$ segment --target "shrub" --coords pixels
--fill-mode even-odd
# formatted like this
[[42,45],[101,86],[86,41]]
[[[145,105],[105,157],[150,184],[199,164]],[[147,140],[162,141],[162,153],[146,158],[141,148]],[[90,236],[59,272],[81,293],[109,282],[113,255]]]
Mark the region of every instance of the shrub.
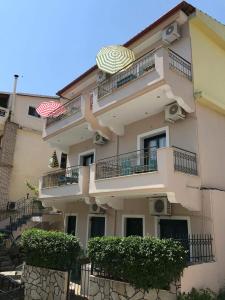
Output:
[[186,264],[186,252],[180,243],[169,239],[167,240],[162,240],[151,237],[140,238],[142,237],[129,237],[125,238],[115,237],[98,237],[90,240],[88,244],[88,255],[95,268],[98,268],[114,279],[119,280],[127,281],[136,288],[146,291],[150,289],[160,289],[168,287],[171,282],[179,278]]
[[209,289],[205,289],[197,290],[193,288],[191,292],[189,293],[183,293],[183,294],[178,296],[178,300],[214,300],[218,299],[214,293]]
[[219,293],[216,299],[219,300],[225,300],[225,289],[221,289],[219,292]]
[[25,255],[25,260],[27,264],[39,267],[61,270],[68,270],[75,264],[77,259],[81,252],[81,248],[78,240],[76,237],[61,232],[51,231],[46,231],[38,229],[30,229],[25,231],[22,235],[20,244]]

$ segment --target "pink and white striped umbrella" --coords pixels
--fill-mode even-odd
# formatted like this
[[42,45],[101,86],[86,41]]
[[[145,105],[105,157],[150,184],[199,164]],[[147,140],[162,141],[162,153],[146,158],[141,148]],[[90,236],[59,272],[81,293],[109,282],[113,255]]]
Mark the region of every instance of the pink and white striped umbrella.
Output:
[[64,106],[59,102],[55,101],[50,101],[46,102],[43,102],[39,104],[39,105],[36,109],[36,111],[39,115],[43,117],[47,117],[51,116],[56,117],[66,112],[66,110]]

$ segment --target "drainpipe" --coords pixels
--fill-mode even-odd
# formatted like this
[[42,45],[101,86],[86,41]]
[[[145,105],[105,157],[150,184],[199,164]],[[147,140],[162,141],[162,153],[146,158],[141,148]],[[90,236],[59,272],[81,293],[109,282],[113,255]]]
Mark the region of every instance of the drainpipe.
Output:
[[20,75],[15,74],[14,77],[13,93],[12,93],[11,108],[10,106],[11,117],[15,116],[14,115],[14,112],[16,99],[16,95],[17,83],[19,76]]

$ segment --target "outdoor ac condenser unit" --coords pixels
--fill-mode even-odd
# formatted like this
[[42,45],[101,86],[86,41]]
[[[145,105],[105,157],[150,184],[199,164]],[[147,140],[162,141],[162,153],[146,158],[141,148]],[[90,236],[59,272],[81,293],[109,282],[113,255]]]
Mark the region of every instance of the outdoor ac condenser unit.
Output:
[[168,200],[167,197],[163,196],[164,197],[159,197],[153,198],[149,200],[149,204],[150,214],[153,215],[157,216],[162,215],[171,215],[171,204]]
[[165,120],[170,122],[174,122],[180,119],[184,119],[185,117],[185,113],[183,109],[179,105],[177,102],[175,102],[171,104],[166,106],[165,109]]
[[104,214],[105,212],[105,210],[97,205],[98,204],[91,204],[90,207],[90,213],[97,214]]
[[98,133],[96,132],[93,139],[93,143],[96,144],[102,145],[107,143],[108,140],[102,136]]
[[180,38],[180,31],[179,26],[177,22],[173,22],[173,23],[166,27],[162,32],[162,40],[165,44],[169,44],[173,42],[179,38]]

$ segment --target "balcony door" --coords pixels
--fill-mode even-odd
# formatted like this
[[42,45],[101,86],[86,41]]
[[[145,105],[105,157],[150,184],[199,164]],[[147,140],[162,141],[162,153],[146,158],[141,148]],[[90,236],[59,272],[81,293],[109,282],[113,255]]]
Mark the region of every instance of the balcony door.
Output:
[[159,148],[166,147],[166,133],[162,133],[162,134],[151,137],[145,138],[144,141],[144,164],[152,167],[152,169],[156,168],[157,164],[157,149]]
[[105,235],[105,217],[103,216],[90,216],[89,219],[89,238],[97,237],[101,237]]
[[75,236],[76,234],[76,228],[77,216],[75,215],[70,215],[66,217],[66,230],[67,234],[71,234]]

